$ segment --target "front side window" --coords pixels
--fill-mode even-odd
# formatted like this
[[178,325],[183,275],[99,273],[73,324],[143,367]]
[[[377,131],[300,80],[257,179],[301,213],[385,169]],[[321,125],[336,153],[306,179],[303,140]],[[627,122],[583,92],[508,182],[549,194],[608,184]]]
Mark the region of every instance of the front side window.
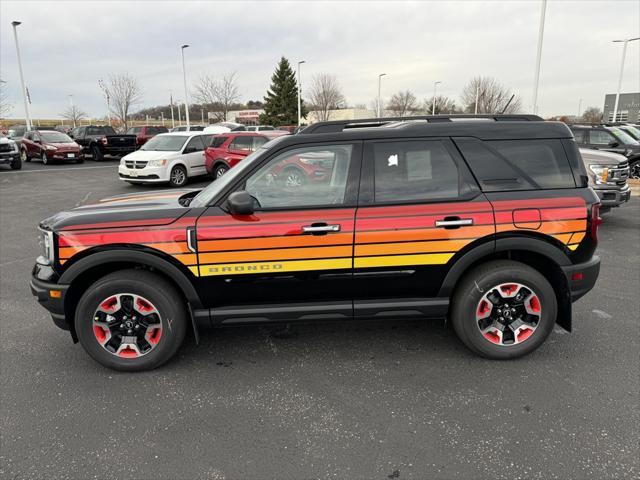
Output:
[[191,149],[196,152],[205,150],[204,149],[204,145],[202,140],[200,136],[196,136],[192,138],[191,139],[184,150]]
[[374,161],[374,201],[378,203],[425,200],[426,201],[459,197],[461,181],[457,165],[442,143],[438,141],[400,141],[398,142],[374,143],[370,151]]
[[245,189],[257,200],[257,207],[262,209],[281,208],[294,208],[318,206],[339,206],[345,203],[348,173],[352,160],[353,145],[335,145],[333,146],[313,146],[294,149],[278,155],[247,179]]
[[584,130],[573,130],[572,132],[574,136],[575,140],[576,143],[581,144],[585,144],[586,142],[586,131]]
[[590,143],[596,145],[608,145],[615,140],[613,136],[608,132],[603,130],[590,130]]

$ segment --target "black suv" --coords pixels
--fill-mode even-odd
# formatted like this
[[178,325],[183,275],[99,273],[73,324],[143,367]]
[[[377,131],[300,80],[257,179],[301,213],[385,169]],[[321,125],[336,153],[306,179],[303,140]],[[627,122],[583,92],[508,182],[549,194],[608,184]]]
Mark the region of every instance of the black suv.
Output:
[[535,350],[557,324],[571,330],[571,304],[593,288],[601,260],[596,256],[599,199],[588,186],[586,172],[570,130],[562,123],[544,122],[537,116],[425,117],[416,119],[327,122],[309,126],[303,133],[271,140],[205,189],[137,194],[111,198],[52,216],[40,223],[43,251],[34,268],[30,288],[58,326],[69,331],[94,359],[111,368],[130,371],[154,368],[173,356],[190,328],[198,339],[199,327],[274,322],[403,318],[448,318],[462,341],[477,354],[494,359],[515,358]]
[[629,178],[640,179],[640,143],[631,135],[623,129],[616,125],[589,124],[569,125],[579,147],[608,151],[624,155],[628,159],[629,167]]

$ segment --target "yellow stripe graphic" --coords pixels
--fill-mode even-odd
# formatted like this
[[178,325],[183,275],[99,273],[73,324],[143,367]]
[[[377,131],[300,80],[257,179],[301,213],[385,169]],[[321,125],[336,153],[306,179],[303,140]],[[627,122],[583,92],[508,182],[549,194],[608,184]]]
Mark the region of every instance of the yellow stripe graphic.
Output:
[[363,257],[355,257],[354,264],[354,268],[369,268],[391,266],[429,265],[446,264],[455,253],[438,253],[434,254],[399,255],[387,256]]

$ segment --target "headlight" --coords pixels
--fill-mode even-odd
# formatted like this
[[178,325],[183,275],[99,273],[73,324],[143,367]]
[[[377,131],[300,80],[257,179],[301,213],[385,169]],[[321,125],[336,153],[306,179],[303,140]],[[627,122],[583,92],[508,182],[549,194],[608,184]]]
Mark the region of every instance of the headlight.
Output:
[[594,176],[594,180],[597,185],[607,182],[608,174],[608,168],[604,166],[600,165],[589,165],[589,169],[593,172]]
[[120,164],[121,166],[125,166],[125,157],[123,157],[122,159],[121,157]]
[[10,141],[9,144],[10,145],[12,150],[16,152],[19,150],[18,147],[17,143],[14,141]]
[[54,235],[52,231],[38,228],[39,232],[39,242],[41,250],[42,256],[49,264],[53,264],[55,260]]
[[49,145],[47,145],[46,144],[45,149],[51,151],[57,150],[57,147]]
[[150,160],[147,165],[147,166],[152,167],[161,167],[167,165],[167,160],[165,159],[161,159],[159,160]]

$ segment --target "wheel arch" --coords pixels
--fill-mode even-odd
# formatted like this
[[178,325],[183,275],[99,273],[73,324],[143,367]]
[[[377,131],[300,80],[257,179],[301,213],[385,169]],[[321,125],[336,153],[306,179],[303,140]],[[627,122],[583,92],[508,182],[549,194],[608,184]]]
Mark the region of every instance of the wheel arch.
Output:
[[513,237],[496,238],[494,242],[489,242],[478,245],[457,259],[445,277],[437,297],[454,297],[459,280],[469,271],[479,265],[492,260],[507,259],[518,261],[539,271],[551,284],[554,288],[558,302],[558,314],[556,322],[566,330],[571,332],[571,302],[570,291],[567,279],[561,267],[573,264],[567,255],[555,245],[543,239],[533,236],[517,236]]
[[[59,283],[69,286],[64,298],[64,311],[74,342],[77,338],[73,321],[79,300],[89,287],[100,278],[106,275],[121,270],[136,269],[144,269],[160,275],[173,285],[183,298],[189,314],[193,317],[193,311],[202,309],[202,303],[194,285],[189,277],[191,273],[173,263],[173,259],[168,259],[166,253],[126,248],[120,245],[116,247],[83,252],[85,255],[68,266],[60,276]],[[193,322],[194,332],[197,339],[197,332]]]

